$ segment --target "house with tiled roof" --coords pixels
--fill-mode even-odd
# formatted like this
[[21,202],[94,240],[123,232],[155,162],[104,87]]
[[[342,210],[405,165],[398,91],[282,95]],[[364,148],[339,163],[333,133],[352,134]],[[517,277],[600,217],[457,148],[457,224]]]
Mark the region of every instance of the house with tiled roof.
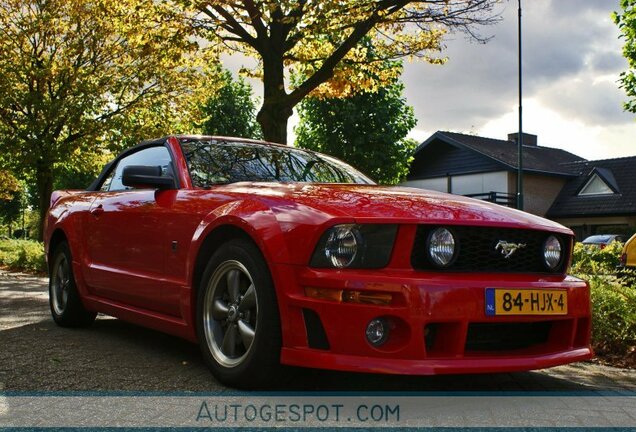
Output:
[[[536,135],[523,134],[524,211],[550,218],[572,228],[579,239],[590,234],[613,231],[625,232],[636,227],[636,157],[591,161],[561,149],[539,146]],[[502,140],[451,132],[438,131],[421,144],[416,150],[405,185],[469,196],[514,207],[517,189],[517,134],[509,134],[507,140]]]
[[572,228],[580,236],[613,231],[621,232],[621,227],[636,227],[636,157],[625,157],[621,158],[591,161],[582,161],[565,164],[565,168],[576,175],[566,183],[546,214],[547,217]]

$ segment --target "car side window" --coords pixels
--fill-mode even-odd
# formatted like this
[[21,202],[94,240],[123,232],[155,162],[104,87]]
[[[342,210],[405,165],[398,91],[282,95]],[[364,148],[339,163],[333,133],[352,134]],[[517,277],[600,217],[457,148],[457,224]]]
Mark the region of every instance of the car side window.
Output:
[[[109,177],[112,177],[108,190],[113,191],[128,190],[133,188],[123,185],[122,180],[123,171],[126,166],[133,165],[162,166],[162,175],[172,175],[173,173],[171,156],[167,148],[163,146],[157,146],[143,149],[121,159]],[[108,177],[103,184],[102,188],[110,181]]]
[[105,192],[109,190],[115,171],[114,169],[111,169],[110,172],[103,182],[100,188],[98,189],[102,192]]

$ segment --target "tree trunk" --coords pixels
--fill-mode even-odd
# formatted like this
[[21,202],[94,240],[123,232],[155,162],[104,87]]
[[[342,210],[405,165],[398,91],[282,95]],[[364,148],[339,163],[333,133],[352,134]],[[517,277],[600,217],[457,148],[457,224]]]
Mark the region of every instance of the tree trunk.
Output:
[[283,144],[287,144],[287,129],[288,121],[293,112],[291,108],[287,107],[282,104],[276,104],[268,103],[265,101],[258,114],[257,118],[262,130],[264,139],[267,141]]
[[38,226],[38,240],[42,242],[44,231],[43,233],[45,219],[47,211],[48,210],[53,189],[53,181],[52,164],[40,163],[37,169],[36,176],[36,181],[38,196],[39,223]]
[[285,90],[284,71],[284,66],[282,54],[282,41],[278,43],[271,43],[269,46],[269,51],[262,54],[263,62],[263,104],[257,116],[257,120],[262,128],[264,140],[282,144],[287,144],[287,127],[288,121],[293,113],[291,100]]

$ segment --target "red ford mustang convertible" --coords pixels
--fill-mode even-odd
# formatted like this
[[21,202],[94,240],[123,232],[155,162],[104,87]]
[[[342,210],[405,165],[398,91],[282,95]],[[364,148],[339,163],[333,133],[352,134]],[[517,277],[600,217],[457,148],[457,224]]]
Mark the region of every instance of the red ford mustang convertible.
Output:
[[573,241],[572,232],[557,223],[497,205],[453,195],[400,187],[381,187],[341,161],[313,152],[250,140],[195,136],[166,138],[143,143],[120,154],[86,191],[54,191],[46,224],[45,241],[50,273],[50,301],[53,318],[61,326],[88,326],[99,312],[198,342],[209,367],[220,381],[237,387],[261,387],[274,383],[283,365],[342,370],[416,375],[497,372],[543,368],[590,358],[590,296],[586,282],[567,276]]

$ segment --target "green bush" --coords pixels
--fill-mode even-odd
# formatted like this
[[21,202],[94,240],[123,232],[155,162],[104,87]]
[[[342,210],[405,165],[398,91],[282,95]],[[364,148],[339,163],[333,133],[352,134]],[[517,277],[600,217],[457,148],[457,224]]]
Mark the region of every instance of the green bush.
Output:
[[624,286],[614,277],[592,276],[587,279],[591,286],[592,316],[592,334],[593,344],[597,354],[626,355],[632,351],[636,345],[636,289],[630,286]]
[[616,277],[619,260],[623,244],[614,242],[603,249],[578,243],[574,247],[571,273],[579,278],[587,280],[590,285],[592,308],[592,343],[598,355],[626,356],[636,347],[636,290],[632,282],[634,278]]
[[606,275],[614,275],[618,266],[623,244],[618,242],[614,242],[602,249],[593,245],[585,245],[581,243],[576,243],[573,252],[573,263],[571,272],[576,274],[597,275],[601,274]]
[[8,239],[6,240],[0,240],[0,264],[14,270],[34,272],[46,272],[46,267],[43,245],[39,242],[31,240],[20,240]]

